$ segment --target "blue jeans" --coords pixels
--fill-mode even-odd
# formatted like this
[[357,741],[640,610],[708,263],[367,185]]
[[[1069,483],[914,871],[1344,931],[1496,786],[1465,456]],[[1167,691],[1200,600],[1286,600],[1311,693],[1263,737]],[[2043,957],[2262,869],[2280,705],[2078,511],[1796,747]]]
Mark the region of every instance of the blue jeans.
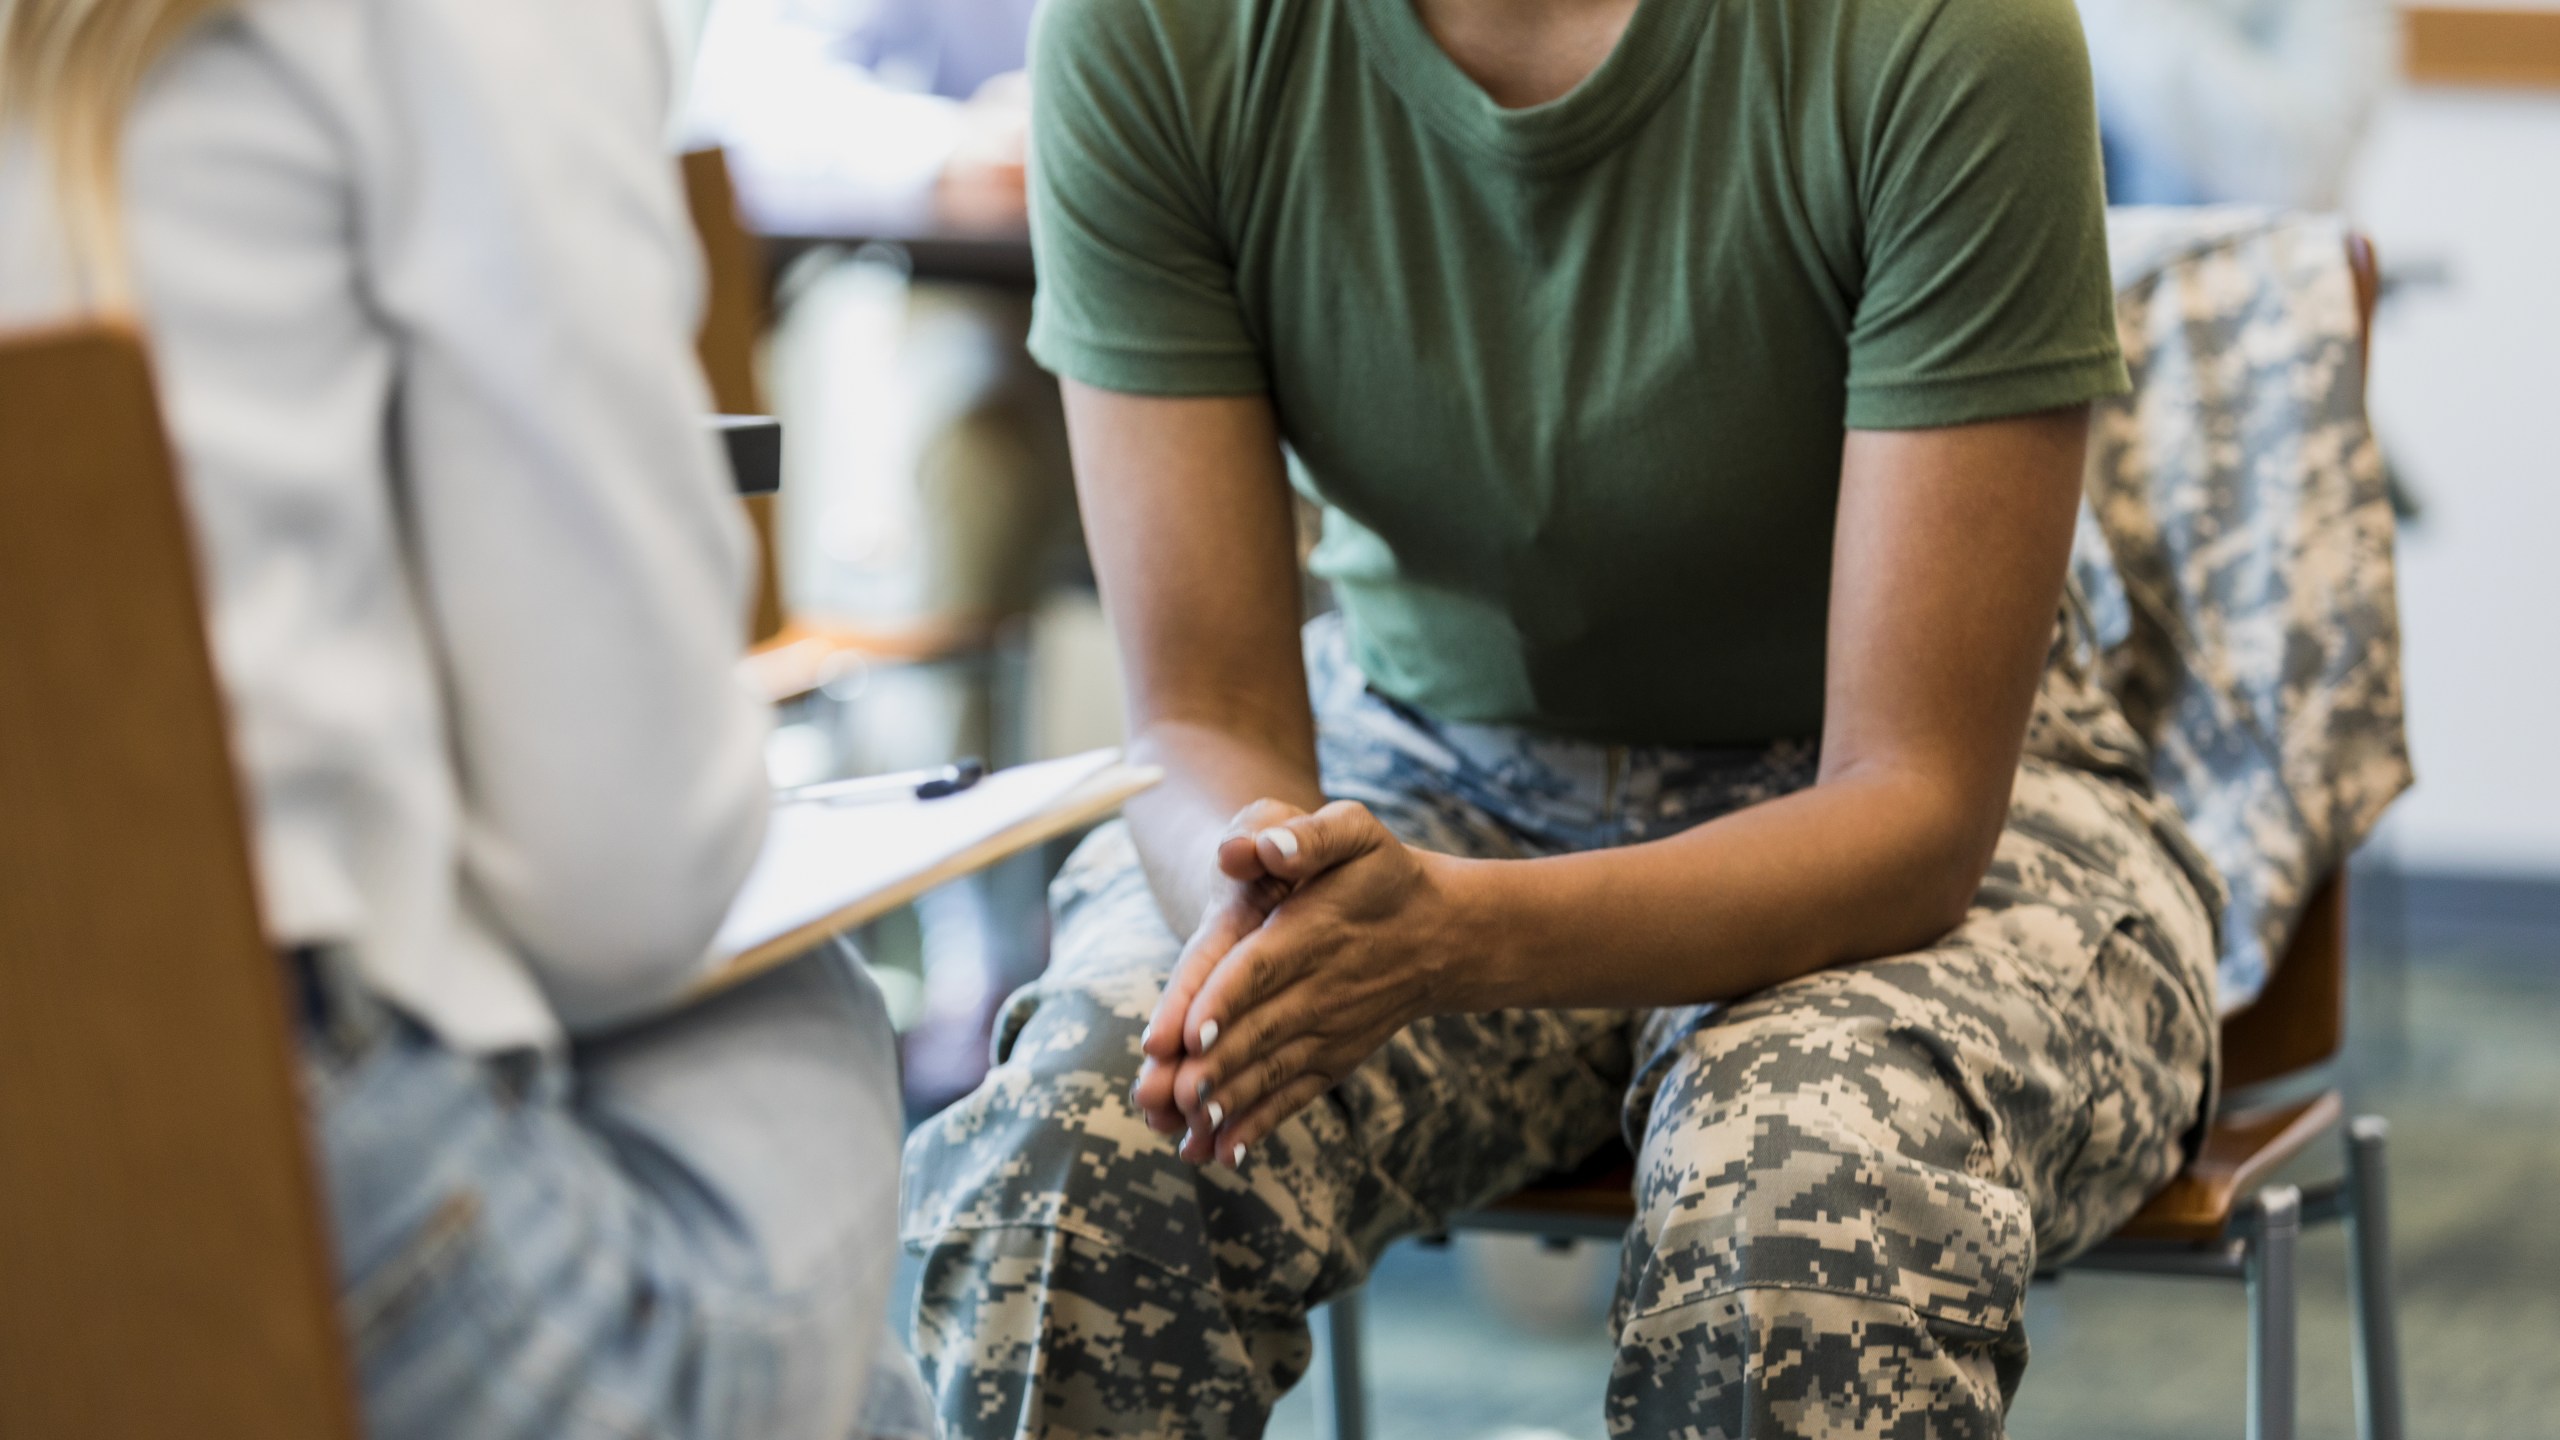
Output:
[[909,1362],[888,1325],[901,1112],[891,1031],[877,989],[849,958],[821,951],[673,1016],[555,1055],[463,1056],[370,996],[328,957],[297,958],[307,1004],[303,1066],[335,1228],[342,1303],[360,1372],[370,1440],[607,1437],[909,1440],[934,1434]]

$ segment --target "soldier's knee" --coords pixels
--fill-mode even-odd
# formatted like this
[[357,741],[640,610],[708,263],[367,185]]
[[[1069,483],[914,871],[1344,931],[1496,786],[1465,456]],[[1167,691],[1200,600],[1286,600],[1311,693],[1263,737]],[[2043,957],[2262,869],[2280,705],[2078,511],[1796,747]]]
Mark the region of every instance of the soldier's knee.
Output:
[[2032,1222],[2026,1199],[2014,1190],[1904,1154],[1889,1129],[1844,1120],[1840,1112],[1798,1094],[1743,1098],[1706,1122],[1672,1127],[1648,1139],[1640,1184],[1640,1219],[1629,1249],[1624,1301],[1634,1315],[1704,1305],[1746,1316],[1749,1292],[1821,1292],[1904,1309],[1957,1328],[2005,1333],[2018,1314],[2033,1261]]
[[1994,1440],[2023,1358],[2023,1343],[2014,1331],[1988,1332],[1951,1324],[1898,1304],[1803,1287],[1752,1287],[1638,1318],[1622,1328],[1607,1401],[1613,1433],[1713,1435],[1721,1440],[1813,1440],[1909,1433]]

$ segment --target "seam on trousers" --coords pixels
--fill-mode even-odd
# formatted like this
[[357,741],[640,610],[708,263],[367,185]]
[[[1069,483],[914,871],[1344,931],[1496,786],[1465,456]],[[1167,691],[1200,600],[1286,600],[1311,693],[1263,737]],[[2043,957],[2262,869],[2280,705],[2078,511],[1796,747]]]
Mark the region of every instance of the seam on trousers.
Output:
[[1199,1279],[1156,1258],[1133,1249],[1123,1241],[1100,1232],[1095,1226],[1062,1219],[1046,1221],[1022,1220],[953,1224],[931,1231],[900,1232],[901,1245],[917,1247],[930,1246],[950,1236],[1020,1230],[1057,1232],[1113,1251],[1196,1289],[1216,1289],[1215,1282]]
[[1950,1327],[1986,1338],[1997,1338],[2004,1331],[1932,1313],[1899,1297],[1834,1286],[1761,1281],[1742,1283],[1631,1315],[1621,1327],[1621,1331],[1643,1322],[1746,1292],[1757,1291],[1777,1291],[1827,1294],[1902,1309],[1927,1322]]
[[[1214,1278],[1201,1279],[1142,1252],[1081,1222],[1019,1220],[949,1225],[932,1232],[901,1232],[899,1239],[903,1246],[922,1248],[959,1235],[974,1235],[1013,1230],[1054,1232],[1081,1240],[1125,1257],[1193,1289],[1214,1294],[1225,1293]],[[1366,1269],[1364,1265],[1361,1283],[1366,1283]]]

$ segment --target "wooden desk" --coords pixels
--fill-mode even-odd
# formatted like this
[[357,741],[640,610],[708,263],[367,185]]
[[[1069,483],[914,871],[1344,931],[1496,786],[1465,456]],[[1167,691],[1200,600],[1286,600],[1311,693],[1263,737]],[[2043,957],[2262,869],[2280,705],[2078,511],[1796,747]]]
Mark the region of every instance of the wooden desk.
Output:
[[772,271],[777,274],[799,256],[819,247],[859,248],[867,243],[894,246],[906,254],[913,277],[932,281],[983,285],[1026,292],[1035,285],[1032,252],[1028,231],[1012,233],[921,232],[900,234],[838,233],[768,233],[762,236]]

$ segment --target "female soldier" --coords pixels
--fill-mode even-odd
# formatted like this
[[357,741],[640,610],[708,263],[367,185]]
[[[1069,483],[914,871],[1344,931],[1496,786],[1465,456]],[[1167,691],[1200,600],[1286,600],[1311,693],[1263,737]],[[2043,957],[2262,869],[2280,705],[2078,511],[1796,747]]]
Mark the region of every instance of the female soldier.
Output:
[[[2205,1103],[2213,1032],[2211,878],[2141,784],[2141,752],[2057,627],[2090,401],[2126,384],[2114,338],[2089,68],[2070,0],[1052,0],[1035,42],[1036,354],[1063,374],[1088,531],[1126,655],[1134,750],[1168,779],[1061,878],[1059,963],[1008,1010],[988,1084],[910,1141],[905,1234],[926,1256],[918,1337],[949,1428],[966,1435],[1250,1435],[1307,1362],[1306,1311],[1359,1280],[1381,1247],[1627,1137],[1639,1159],[1606,1409],[1615,1435],[1995,1435],[2025,1356],[2020,1304],[2033,1269],[2105,1234],[2176,1168]],[[1325,506],[1315,565],[1342,607],[1298,640],[1289,484]]]

